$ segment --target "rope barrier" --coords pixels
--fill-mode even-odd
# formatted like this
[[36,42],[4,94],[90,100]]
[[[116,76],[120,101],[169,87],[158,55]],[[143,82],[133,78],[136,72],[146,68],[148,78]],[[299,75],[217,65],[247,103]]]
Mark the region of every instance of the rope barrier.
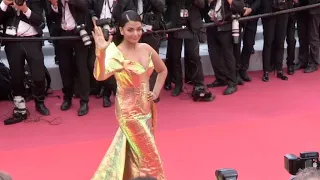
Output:
[[[276,12],[262,14],[244,17],[239,18],[239,22],[252,20],[256,19],[270,17],[285,14],[311,9],[320,7],[320,3],[316,4],[293,8]],[[0,41],[36,41],[55,40],[81,40],[81,36],[59,36],[57,37],[0,37]],[[178,31],[186,30],[188,28],[171,28],[171,29],[146,32],[143,34],[163,33],[168,33]],[[206,23],[202,26],[205,28],[217,25],[213,23]]]

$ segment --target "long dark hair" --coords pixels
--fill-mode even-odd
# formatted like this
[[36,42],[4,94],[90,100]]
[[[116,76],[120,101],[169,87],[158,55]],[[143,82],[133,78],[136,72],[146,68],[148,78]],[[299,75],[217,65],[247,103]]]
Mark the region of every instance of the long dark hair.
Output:
[[[123,12],[120,19],[119,24],[119,29],[120,27],[123,28],[128,22],[132,21],[137,22],[141,22],[142,24],[142,21],[140,15],[136,12],[132,10],[128,10],[124,12]],[[123,41],[123,37],[118,29],[118,32],[116,34],[117,38],[116,36],[116,43],[117,45],[121,43]]]

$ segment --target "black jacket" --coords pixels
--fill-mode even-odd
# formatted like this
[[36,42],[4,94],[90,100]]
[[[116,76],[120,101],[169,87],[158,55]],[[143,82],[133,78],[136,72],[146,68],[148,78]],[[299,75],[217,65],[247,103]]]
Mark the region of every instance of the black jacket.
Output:
[[[163,13],[165,9],[166,4],[165,0],[143,0],[144,3],[142,4],[144,5],[143,10],[145,12],[149,12],[153,11],[154,12],[158,12]],[[137,10],[137,8],[138,0],[133,0],[134,4]]]
[[[87,25],[92,19],[88,19],[88,2],[85,0],[69,0],[68,2],[70,11],[77,25],[83,24]],[[62,30],[61,26],[62,16],[62,12],[63,6],[61,0],[58,0],[58,13],[57,13],[51,9],[49,14],[50,18],[54,21],[56,28]],[[91,29],[87,26],[86,27],[87,31]]]
[[[280,11],[275,9],[274,10],[273,4],[273,0],[261,0],[261,13],[272,13],[270,12]],[[288,9],[292,7],[293,5],[293,4],[292,0],[286,0],[285,7],[285,9]]]
[[261,5],[261,0],[244,0],[245,5],[252,9],[252,13],[249,15],[255,15],[259,14],[260,9]]
[[[201,9],[205,7],[205,0],[186,0],[184,1],[189,1],[190,6],[185,8],[187,8],[188,9],[189,15],[187,19],[187,23],[190,30],[194,33],[199,33],[200,29],[202,28],[203,24],[201,13]],[[183,7],[183,1],[181,0],[168,0],[166,1],[168,8],[166,13],[169,18],[170,16],[170,20],[172,24],[172,27],[175,28],[180,27],[180,12]]]
[[[29,19],[22,13],[20,13],[20,20],[25,22],[31,25],[35,28],[38,33],[39,36],[43,34],[42,28],[43,29],[45,25],[44,22],[43,11],[43,7],[41,1],[42,0],[28,0],[26,3],[27,5],[31,11],[31,15]],[[14,18],[16,15],[16,11],[10,6],[9,5],[6,11],[7,12],[5,12],[0,9],[0,20],[1,24],[3,24],[4,28],[4,32],[7,26],[11,26],[13,23]]]
[[[143,23],[154,26],[153,27],[153,30],[158,30],[162,28],[164,28],[162,23],[162,19],[163,13],[165,10],[165,4],[166,6],[165,0],[143,0]],[[137,10],[138,8],[138,1],[140,0],[134,0],[134,4],[136,8]]]
[[[229,4],[227,0],[221,0],[223,5],[222,4],[221,11],[223,19],[221,22],[221,23],[225,23],[224,25],[218,26],[218,31],[228,31],[232,29],[231,20],[232,22],[232,15],[235,14],[242,14],[244,7],[244,1],[242,0],[232,0],[232,2],[231,7]],[[210,9],[214,9],[215,5],[216,5],[216,1],[213,1],[209,6],[208,0],[206,0],[205,7],[202,13],[206,22],[212,22],[211,19],[208,14],[210,10]]]
[[[118,22],[120,20],[122,13],[128,10],[135,10],[135,6],[133,2],[133,0],[118,0],[116,5],[113,9],[112,15],[115,21]],[[105,0],[89,0],[89,6],[88,4],[90,16],[100,18],[101,12],[102,12],[103,4]]]

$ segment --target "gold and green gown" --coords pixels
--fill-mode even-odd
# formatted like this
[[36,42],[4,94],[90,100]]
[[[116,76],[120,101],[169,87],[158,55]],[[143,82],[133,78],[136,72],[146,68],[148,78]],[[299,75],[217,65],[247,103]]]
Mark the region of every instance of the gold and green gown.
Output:
[[146,68],[138,62],[130,60],[126,60],[123,55],[113,42],[111,43],[106,50],[96,50],[97,58],[95,64],[94,76],[99,82],[105,79],[99,79],[100,70],[99,65],[99,59],[104,59],[105,63],[105,78],[114,75],[117,81],[117,93],[115,103],[115,110],[116,118],[120,126],[110,146],[93,177],[92,180],[130,180],[135,177],[139,176],[140,172],[145,173],[160,180],[165,180],[164,172],[158,151],[156,145],[154,137],[154,130],[157,118],[154,102],[147,100],[147,93],[150,91],[149,86],[149,78],[154,69],[150,53],[148,67]]

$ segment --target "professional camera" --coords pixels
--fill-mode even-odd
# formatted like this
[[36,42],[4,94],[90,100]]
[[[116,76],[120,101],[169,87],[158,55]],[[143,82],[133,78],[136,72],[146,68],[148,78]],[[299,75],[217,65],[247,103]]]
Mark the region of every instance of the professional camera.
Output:
[[26,1],[27,0],[14,0],[15,4],[19,5],[17,6],[22,6]]
[[218,169],[220,170],[216,170],[215,173],[217,180],[237,180],[238,176],[238,174],[236,170],[232,169]]
[[88,46],[92,44],[92,42],[90,38],[90,37],[85,29],[85,25],[84,24],[80,24],[82,25],[79,25],[76,27],[76,31],[80,34],[80,38],[81,37],[83,42],[85,46]]
[[236,15],[232,15],[233,20],[232,21],[232,30],[233,42],[234,44],[238,44],[239,43],[240,33],[239,21],[240,15],[238,14],[234,14]]
[[319,162],[319,153],[317,152],[301,152],[299,157],[293,154],[286,154],[284,157],[285,169],[292,175],[296,175],[299,171],[300,170],[310,167],[314,167],[319,168],[320,163]]
[[205,87],[203,86],[194,86],[193,91],[192,90],[191,96],[192,96],[194,101],[211,101],[215,98],[214,97],[210,91],[207,91]]
[[149,25],[151,26],[151,30],[158,30],[160,29],[162,24],[161,25],[162,18],[162,14],[160,13],[146,12],[148,13],[144,13],[142,21],[144,24]]
[[115,20],[112,18],[103,18],[105,19],[100,19],[96,21],[96,25],[101,27],[102,29],[103,34],[106,41],[108,41],[110,32],[110,29],[115,27]]

